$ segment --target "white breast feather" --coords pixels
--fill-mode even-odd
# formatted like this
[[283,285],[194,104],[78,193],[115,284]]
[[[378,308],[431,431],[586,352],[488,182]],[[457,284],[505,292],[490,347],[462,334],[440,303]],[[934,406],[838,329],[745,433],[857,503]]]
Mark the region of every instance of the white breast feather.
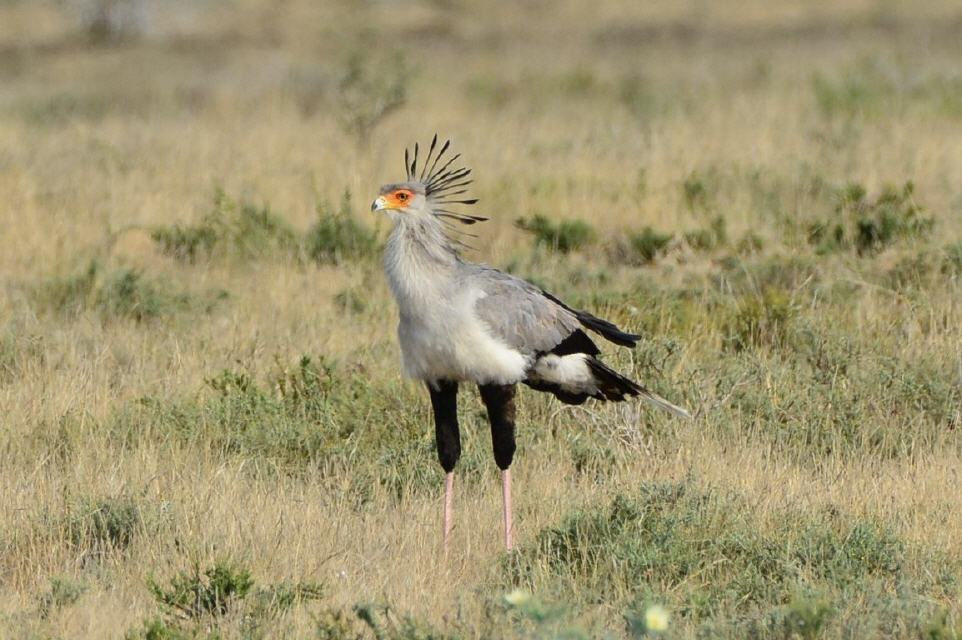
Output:
[[531,363],[523,354],[509,347],[491,333],[475,312],[475,303],[485,293],[458,281],[457,263],[444,264],[441,256],[428,256],[406,244],[402,236],[389,243],[385,261],[387,276],[400,311],[398,331],[404,370],[409,377],[429,381],[442,379],[477,382],[483,384],[507,384],[521,381]]
[[406,375],[425,380],[447,379],[469,381],[485,384],[506,384],[518,382],[523,378],[530,363],[524,355],[506,345],[488,332],[487,328],[474,314],[474,304],[482,292],[468,290],[460,293],[426,314],[402,314],[398,332]]

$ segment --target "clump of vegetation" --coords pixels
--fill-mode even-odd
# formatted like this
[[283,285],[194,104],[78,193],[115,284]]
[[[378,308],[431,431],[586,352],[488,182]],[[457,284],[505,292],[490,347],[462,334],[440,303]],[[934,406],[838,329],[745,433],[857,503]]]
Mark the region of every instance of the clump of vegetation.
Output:
[[690,212],[701,214],[712,210],[718,186],[718,174],[713,170],[706,171],[693,171],[682,181],[682,189],[683,201]]
[[337,86],[337,117],[346,133],[352,135],[360,148],[368,146],[373,131],[385,118],[402,107],[406,102],[413,74],[400,51],[393,51],[381,56],[371,53],[369,48],[357,50],[349,57]]
[[809,243],[816,246],[818,253],[824,253],[852,248],[860,255],[869,254],[884,248],[903,238],[924,236],[930,232],[934,225],[934,218],[922,216],[923,208],[916,203],[914,196],[914,186],[912,182],[907,182],[900,188],[888,186],[875,199],[870,199],[865,188],[858,184],[851,184],[841,191],[835,210],[837,220],[830,222],[817,222],[809,227]]
[[633,116],[646,123],[650,122],[653,117],[661,116],[671,111],[677,99],[665,91],[665,87],[658,87],[638,74],[634,73],[621,79],[617,91],[620,102]]
[[188,618],[197,618],[205,615],[215,617],[224,615],[233,607],[236,602],[245,598],[253,586],[254,582],[249,571],[226,561],[220,561],[202,571],[197,564],[188,572],[182,572],[171,579],[169,586],[164,587],[152,578],[147,581],[148,588],[156,601],[166,609]]
[[623,237],[617,238],[609,248],[609,260],[616,263],[622,263],[634,265],[643,265],[650,264],[663,254],[674,236],[669,233],[661,233],[647,226],[639,232],[632,232]]
[[749,255],[758,253],[764,248],[764,240],[756,233],[750,231],[747,232],[740,238],[735,246],[736,251],[742,255]]
[[708,226],[704,228],[686,232],[684,236],[685,241],[692,249],[700,251],[710,251],[723,246],[727,243],[728,237],[726,219],[722,216],[715,216],[709,222]]
[[886,74],[877,63],[867,62],[849,70],[840,77],[832,78],[817,73],[812,80],[812,86],[817,105],[824,115],[831,117],[863,115],[877,111],[898,91],[892,74]]
[[84,498],[75,503],[70,509],[66,524],[66,536],[72,545],[85,553],[100,555],[112,551],[122,551],[128,548],[136,536],[144,528],[144,520],[141,508],[131,497]]
[[86,583],[68,578],[51,578],[50,583],[50,588],[40,596],[38,604],[38,614],[41,619],[46,619],[61,609],[74,604],[86,591],[88,587]]
[[[919,625],[927,609],[926,599],[940,588],[912,568],[906,543],[885,529],[869,521],[847,521],[828,515],[784,514],[775,531],[760,531],[754,524],[739,496],[696,487],[691,480],[680,483],[645,483],[637,493],[616,496],[609,505],[572,512],[557,525],[544,529],[532,542],[502,564],[508,581],[538,586],[538,590],[559,594],[575,607],[603,601],[607,607],[629,607],[632,599],[663,603],[689,624],[709,635],[770,637],[777,632],[811,637],[829,624],[857,624],[834,613],[858,598],[858,610],[845,613],[862,623],[885,610],[889,596],[877,596],[880,586],[898,582],[901,597],[919,606]],[[742,633],[708,633],[718,619],[735,625]]]
[[199,307],[209,312],[218,301],[226,297],[226,291],[210,292],[203,296],[173,291],[169,285],[149,276],[139,269],[123,267],[108,271],[104,269],[98,261],[94,260],[84,269],[71,275],[52,278],[34,290],[34,298],[40,307],[53,312],[71,316],[90,311],[98,312],[103,318],[127,318],[140,322],[171,315],[193,308]]
[[362,292],[355,288],[348,288],[336,293],[334,300],[336,305],[345,312],[353,314],[363,313],[367,308],[367,302],[365,297]]
[[171,578],[168,585],[164,585],[152,578],[147,578],[147,586],[164,615],[146,619],[141,628],[128,631],[126,637],[130,639],[141,638],[152,640],[159,638],[177,639],[194,637],[203,629],[216,628],[220,619],[243,608],[245,636],[262,637],[263,627],[278,615],[301,603],[322,598],[324,593],[324,586],[316,583],[292,583],[287,581],[255,588],[255,582],[249,570],[233,562],[222,559],[203,569],[197,564]]
[[958,276],[962,275],[962,241],[945,247],[943,252],[944,254],[940,268],[941,273],[951,276]]
[[879,59],[866,59],[834,76],[821,73],[814,74],[812,87],[817,106],[824,115],[830,118],[843,117],[850,119],[903,111],[911,107],[924,109],[956,117],[962,107],[962,85],[957,76],[927,75],[911,72]]
[[741,351],[760,347],[777,348],[784,346],[797,313],[797,307],[789,294],[783,290],[770,288],[759,294],[747,294],[738,300],[725,328],[725,345],[736,351]]
[[571,640],[586,640],[588,636],[582,631],[571,626],[566,619],[571,613],[568,607],[545,603],[541,598],[520,589],[516,589],[504,596],[504,602],[512,624],[517,630],[526,630],[525,636],[542,638],[563,638]]
[[809,593],[799,592],[794,595],[789,604],[784,607],[782,611],[773,612],[776,620],[781,613],[781,636],[785,638],[798,638],[804,640],[813,640],[819,637],[834,613],[834,609],[826,599]]
[[83,30],[91,41],[96,44],[109,44],[137,39],[144,34],[148,24],[147,0],[71,0]]
[[366,259],[376,255],[379,247],[376,233],[357,221],[352,213],[350,192],[345,192],[339,207],[336,211],[326,203],[320,203],[317,207],[318,218],[307,234],[305,240],[305,250],[308,257],[318,264],[338,264],[348,261]]
[[478,75],[467,80],[464,91],[467,97],[490,109],[502,109],[518,96],[519,89],[516,85],[506,80],[502,74],[495,75]]
[[411,616],[404,615],[398,616],[388,605],[358,604],[353,607],[354,613],[366,629],[370,631],[374,638],[388,640],[414,640],[439,638],[444,637],[430,627]]
[[[427,415],[409,408],[422,407],[420,395],[399,384],[373,381],[361,371],[338,368],[328,361],[304,357],[294,366],[280,366],[263,381],[245,371],[225,370],[207,380],[207,389],[213,393],[172,401],[146,397],[117,411],[108,428],[121,440],[135,440],[153,436],[159,439],[175,438],[230,456],[270,460],[275,466],[294,472],[310,469],[326,476],[350,469],[351,487],[346,494],[363,502],[373,486],[380,485],[400,494],[434,487],[438,471],[433,454],[433,434],[422,428]],[[358,465],[359,460],[380,460],[377,465]],[[383,417],[372,425],[372,411]]]
[[301,245],[296,232],[281,218],[272,212],[268,205],[259,206],[249,202],[233,200],[219,187],[215,192],[213,206],[199,223],[185,225],[177,224],[167,227],[158,227],[152,230],[151,236],[163,252],[179,260],[194,263],[200,258],[210,258],[218,252],[245,259],[278,254],[283,255],[296,255]]
[[931,276],[938,272],[938,257],[927,252],[921,252],[916,254],[902,258],[894,267],[887,272],[886,278],[893,289],[899,290],[916,289],[924,286]]
[[528,218],[519,218],[514,222],[518,228],[533,234],[536,245],[545,247],[561,253],[568,253],[585,247],[595,240],[596,234],[593,228],[585,221],[577,219],[562,220],[556,223],[539,214]]
[[222,241],[221,230],[215,225],[213,220],[206,218],[197,225],[183,225],[175,223],[173,226],[156,228],[151,231],[151,237],[164,253],[182,261],[193,263],[200,257],[209,257],[217,244]]
[[776,255],[760,260],[751,260],[736,258],[726,260],[723,264],[724,270],[713,278],[716,287],[726,291],[730,289],[741,294],[769,290],[769,289],[786,291],[795,290],[807,284],[819,281],[819,273],[816,260],[805,254],[784,256]]

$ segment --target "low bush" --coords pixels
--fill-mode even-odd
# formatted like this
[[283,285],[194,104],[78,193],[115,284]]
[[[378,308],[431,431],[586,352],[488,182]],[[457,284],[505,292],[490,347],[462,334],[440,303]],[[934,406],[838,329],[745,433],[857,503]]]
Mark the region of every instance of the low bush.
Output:
[[934,218],[922,216],[924,209],[916,203],[914,196],[914,184],[907,182],[901,187],[886,187],[876,198],[869,198],[863,186],[852,183],[840,192],[835,210],[835,220],[814,222],[809,229],[809,243],[815,246],[817,252],[822,254],[840,250],[853,249],[860,255],[870,254],[886,247],[901,239],[927,235],[934,226]]
[[349,192],[345,192],[339,207],[336,211],[326,203],[319,204],[317,208],[318,218],[307,233],[305,240],[306,255],[317,264],[339,264],[344,262],[371,258],[377,254],[379,247],[376,233],[355,219],[351,210],[351,197]]
[[247,201],[238,201],[228,196],[222,188],[215,191],[213,207],[197,224],[175,224],[170,226],[154,228],[151,232],[152,238],[162,251],[178,260],[193,263],[202,258],[210,258],[217,255],[226,255],[241,259],[250,259],[278,255],[297,255],[300,249],[300,241],[294,229],[266,205],[259,206]]
[[[532,586],[535,592],[552,593],[579,612],[596,607],[639,611],[638,602],[662,602],[689,631],[719,637],[813,637],[831,625],[852,629],[878,623],[892,602],[913,603],[917,610],[913,623],[921,630],[931,610],[928,600],[945,586],[931,579],[924,567],[934,568],[942,559],[924,556],[915,560],[906,543],[885,528],[866,520],[848,520],[829,513],[789,512],[782,515],[772,530],[759,529],[739,495],[698,487],[691,479],[682,482],[644,483],[638,492],[616,496],[609,504],[569,513],[559,524],[543,529],[532,542],[502,562],[505,583]],[[639,614],[631,614],[628,622],[638,624]],[[667,612],[658,621],[668,623]]]
[[648,226],[637,232],[631,232],[614,239],[608,249],[609,261],[616,263],[634,265],[645,265],[653,263],[666,249],[673,238],[673,234],[662,234]]
[[542,246],[561,253],[568,253],[586,247],[595,240],[596,234],[593,228],[586,222],[578,219],[564,220],[553,222],[543,215],[535,215],[529,218],[520,218],[515,221],[517,227],[533,235],[536,246]]
[[223,291],[209,291],[202,294],[195,294],[175,290],[168,284],[138,269],[122,267],[109,270],[104,268],[99,261],[93,260],[83,269],[72,274],[52,278],[33,289],[33,300],[41,309],[67,316],[73,316],[86,312],[97,312],[103,319],[126,318],[141,322],[173,315],[184,310],[199,309],[205,312],[211,311],[219,301],[227,297],[227,293]]

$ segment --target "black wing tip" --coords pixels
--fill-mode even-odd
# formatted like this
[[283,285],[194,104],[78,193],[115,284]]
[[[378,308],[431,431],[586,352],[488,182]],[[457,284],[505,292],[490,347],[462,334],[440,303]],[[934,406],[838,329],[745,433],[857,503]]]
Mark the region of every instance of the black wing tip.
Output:
[[645,390],[641,385],[612,369],[595,357],[590,357],[586,359],[599,391],[594,397],[601,400],[620,402],[643,394]]
[[600,335],[612,343],[629,348],[635,348],[642,336],[638,334],[627,333],[618,328],[614,323],[597,317],[590,313],[585,311],[573,309],[555,296],[541,289],[542,295],[574,314],[582,325]]

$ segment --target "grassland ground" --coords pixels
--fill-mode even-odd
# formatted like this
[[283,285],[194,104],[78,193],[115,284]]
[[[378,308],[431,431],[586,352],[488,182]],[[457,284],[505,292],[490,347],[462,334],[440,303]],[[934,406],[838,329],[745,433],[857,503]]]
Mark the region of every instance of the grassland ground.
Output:
[[[644,613],[657,604],[670,615],[664,637],[957,638],[962,634],[962,464],[962,41],[962,12],[951,2],[543,3],[238,1],[88,3],[0,0],[0,541],[0,637],[259,638],[429,638],[634,637],[649,633]],[[428,394],[400,375],[394,309],[377,258],[389,225],[367,212],[379,184],[400,179],[403,148],[436,132],[451,137],[474,171],[478,211],[493,219],[472,229],[468,258],[502,267],[644,336],[636,351],[608,350],[608,361],[698,414],[686,423],[635,405],[568,406],[522,391],[515,482],[517,552],[506,557],[500,545],[498,478],[476,391],[462,394],[463,442],[452,553],[442,562],[439,546],[441,472],[436,462]]]

